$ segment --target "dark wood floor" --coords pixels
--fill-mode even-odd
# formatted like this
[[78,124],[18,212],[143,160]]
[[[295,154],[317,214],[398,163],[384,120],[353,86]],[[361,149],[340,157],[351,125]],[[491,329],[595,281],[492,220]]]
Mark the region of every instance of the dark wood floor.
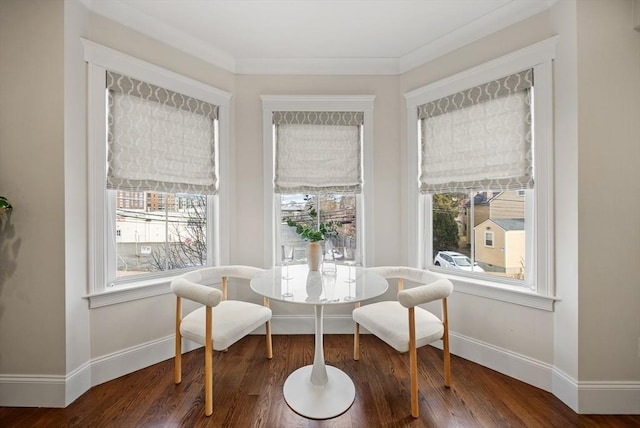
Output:
[[214,414],[210,417],[204,417],[203,367],[203,349],[184,354],[183,381],[179,386],[173,384],[173,358],[93,388],[65,409],[0,408],[0,427],[218,427],[530,427],[640,427],[640,416],[611,416],[577,415],[553,395],[458,357],[452,356],[452,389],[444,388],[441,351],[429,346],[418,349],[419,364],[420,420],[410,417],[408,354],[399,354],[370,335],[362,335],[360,362],[352,360],[352,335],[325,335],[325,361],[347,372],[355,382],[356,396],[354,404],[344,414],[327,421],[308,420],[292,411],[283,400],[282,386],[289,373],[301,366],[313,363],[314,340],[312,335],[273,336],[274,356],[270,361],[265,359],[264,336],[250,336],[235,344],[227,353],[214,353]]

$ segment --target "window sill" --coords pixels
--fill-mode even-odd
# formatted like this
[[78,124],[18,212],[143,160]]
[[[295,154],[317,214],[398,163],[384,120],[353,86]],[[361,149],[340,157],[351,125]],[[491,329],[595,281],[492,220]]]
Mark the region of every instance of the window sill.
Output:
[[117,304],[134,300],[152,297],[171,293],[170,286],[171,281],[177,276],[166,277],[130,283],[123,285],[111,287],[107,291],[93,293],[87,296],[89,300],[89,309]]
[[[92,293],[86,296],[89,301],[89,307],[90,309],[137,300],[171,293],[170,285],[172,280],[188,271],[184,270],[178,274],[147,279],[120,284],[109,288],[105,291]],[[214,279],[213,281],[204,281],[202,285],[214,286],[220,283]]]
[[560,299],[556,297],[540,295],[526,288],[506,285],[476,278],[470,278],[453,275],[444,272],[440,270],[432,269],[432,271],[437,272],[453,282],[454,286],[454,292],[462,293],[491,299],[533,308],[553,312],[554,310],[554,303]]

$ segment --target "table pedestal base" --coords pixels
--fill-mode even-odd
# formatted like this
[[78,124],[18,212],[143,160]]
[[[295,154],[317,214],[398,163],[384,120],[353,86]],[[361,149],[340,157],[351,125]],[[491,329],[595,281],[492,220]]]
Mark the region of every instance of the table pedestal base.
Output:
[[293,372],[285,381],[283,391],[285,399],[290,408],[300,415],[313,419],[330,419],[343,413],[353,404],[355,397],[355,386],[349,376],[341,370],[331,366],[326,366],[328,380],[325,385],[319,386],[312,384],[310,379],[313,366],[309,365],[300,368]]

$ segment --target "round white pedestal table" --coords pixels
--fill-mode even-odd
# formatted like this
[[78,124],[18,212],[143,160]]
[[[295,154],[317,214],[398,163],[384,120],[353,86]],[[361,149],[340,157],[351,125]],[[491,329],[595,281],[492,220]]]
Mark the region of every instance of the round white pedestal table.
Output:
[[283,391],[284,397],[289,407],[302,416],[314,419],[329,419],[344,413],[353,404],[355,397],[355,386],[350,377],[340,369],[325,364],[323,346],[323,310],[325,306],[340,304],[349,304],[379,296],[387,290],[388,284],[383,277],[359,266],[336,265],[333,273],[331,269],[323,271],[309,271],[307,265],[292,265],[265,270],[256,275],[251,281],[251,288],[257,293],[274,300],[298,304],[313,305],[315,313],[315,347],[313,364],[299,368],[289,375],[284,384]]

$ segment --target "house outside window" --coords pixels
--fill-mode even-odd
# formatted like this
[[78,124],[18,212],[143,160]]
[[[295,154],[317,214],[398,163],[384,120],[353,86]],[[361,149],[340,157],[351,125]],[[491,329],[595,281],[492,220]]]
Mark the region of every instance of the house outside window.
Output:
[[[409,251],[417,266],[443,269],[434,265],[434,257],[444,251],[462,254],[470,259],[472,268],[446,271],[456,281],[457,289],[489,297],[498,296],[489,289],[483,289],[484,284],[498,284],[505,287],[500,290],[523,290],[543,296],[553,296],[552,223],[548,213],[552,212],[552,99],[551,95],[552,59],[555,53],[555,38],[546,41],[416,90],[406,95],[408,117],[416,117],[416,121],[407,130],[413,148],[408,155],[410,182],[414,184],[417,176],[419,187],[410,193],[409,210],[415,214],[415,221],[409,224],[410,235],[414,235]],[[510,301],[508,294],[501,292],[499,299]],[[542,299],[532,303],[550,308]]]
[[226,147],[228,139],[228,110],[230,95],[217,89],[89,41],[83,40],[88,68],[89,84],[90,208],[89,214],[91,259],[90,306],[95,307],[169,292],[169,281],[186,270],[219,263],[227,257],[218,251],[227,236],[221,233],[217,224],[224,218],[218,207],[225,197],[226,158],[220,156],[220,147]]
[[265,166],[266,217],[270,223],[265,225],[266,230],[273,230],[266,251],[268,264],[280,264],[284,261],[300,263],[306,259],[306,242],[296,233],[294,224],[306,225],[317,230],[321,223],[331,228],[331,234],[326,234],[322,244],[325,258],[330,258],[339,263],[345,262],[366,263],[367,255],[364,244],[369,226],[365,214],[372,183],[371,175],[371,128],[373,97],[330,97],[262,96],[263,112]]

